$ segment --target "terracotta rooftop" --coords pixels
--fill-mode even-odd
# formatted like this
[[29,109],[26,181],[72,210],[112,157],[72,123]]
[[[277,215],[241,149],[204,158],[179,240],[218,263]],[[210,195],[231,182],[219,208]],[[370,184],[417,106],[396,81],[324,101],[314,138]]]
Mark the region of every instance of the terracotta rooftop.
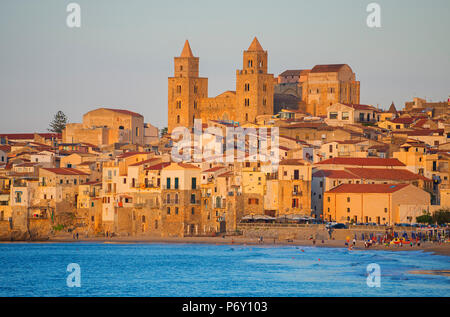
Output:
[[407,181],[411,181],[421,179],[419,180],[431,181],[431,180],[421,175],[417,174],[405,169],[394,169],[372,168],[347,168],[347,170],[355,175],[359,178],[363,179],[382,180]]
[[138,166],[143,165],[159,160],[159,158],[155,158],[157,157],[153,158],[152,158],[145,160],[135,163],[128,165],[131,166]]
[[368,105],[358,104],[349,104],[343,103],[343,104],[352,108],[356,110],[376,110],[374,111],[378,110],[372,106]]
[[389,122],[393,123],[406,124],[410,124],[414,122],[416,120],[413,118],[408,117],[404,117],[402,118],[396,118],[393,120]]
[[320,170],[315,172],[312,176],[315,177],[325,177],[335,179],[356,179],[360,178],[355,175],[344,170]]
[[143,170],[160,170],[169,165],[170,165],[170,162],[164,162],[162,163],[156,164],[148,167]]
[[279,165],[305,165],[305,162],[303,160],[299,159],[285,159],[281,161],[280,161]]
[[225,168],[227,167],[221,166],[215,166],[217,167],[213,167],[209,169],[202,171],[205,172],[214,172]]
[[82,175],[80,176],[86,175],[90,175],[86,173],[73,168],[41,168],[44,170],[54,173],[58,175]]
[[[8,139],[19,140],[30,140],[34,139],[34,137],[35,133],[19,133],[15,134],[0,134],[0,137],[7,137]],[[61,139],[62,135],[61,133],[36,133],[37,135],[46,139],[51,139],[53,138],[57,139]]]
[[410,185],[408,184],[341,184],[326,193],[392,193],[402,189]]
[[340,157],[331,158],[317,163],[317,164],[322,165],[328,164],[335,165],[346,165],[367,166],[406,166],[397,159],[391,158],[352,158]]
[[342,67],[346,65],[347,64],[329,64],[325,65],[318,65],[314,66],[311,70],[311,73],[330,72],[338,72]]

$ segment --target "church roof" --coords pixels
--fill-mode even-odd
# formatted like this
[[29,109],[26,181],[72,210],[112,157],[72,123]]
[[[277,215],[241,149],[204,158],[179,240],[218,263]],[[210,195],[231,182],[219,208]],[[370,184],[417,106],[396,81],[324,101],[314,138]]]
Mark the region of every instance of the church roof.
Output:
[[188,40],[186,40],[182,51],[180,57],[194,57],[191,49]]
[[338,72],[342,67],[346,65],[347,64],[329,64],[327,65],[317,65],[312,68],[311,73],[332,72]]
[[263,51],[263,49],[258,40],[256,36],[255,36],[251,44],[247,50],[248,51]]
[[392,102],[391,106],[389,108],[388,113],[398,114],[397,113],[397,112],[396,108],[394,104],[394,102]]

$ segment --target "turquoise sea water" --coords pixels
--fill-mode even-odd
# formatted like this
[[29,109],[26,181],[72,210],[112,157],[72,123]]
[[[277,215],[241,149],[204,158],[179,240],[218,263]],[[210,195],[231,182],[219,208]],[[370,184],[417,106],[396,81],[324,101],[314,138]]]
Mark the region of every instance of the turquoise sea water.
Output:
[[[280,247],[179,244],[113,244],[91,243],[0,243],[0,296],[194,296],[256,296],[261,297],[296,296],[450,296],[450,277],[430,275],[409,275],[408,270],[450,269],[450,257],[434,255],[420,251],[391,252],[387,251],[350,251],[346,249],[286,246]],[[381,269],[381,288],[369,288],[366,283],[367,275],[366,266],[371,263],[377,263]],[[69,263],[78,263],[81,269],[81,287],[67,287],[66,280],[69,274],[66,270]]]

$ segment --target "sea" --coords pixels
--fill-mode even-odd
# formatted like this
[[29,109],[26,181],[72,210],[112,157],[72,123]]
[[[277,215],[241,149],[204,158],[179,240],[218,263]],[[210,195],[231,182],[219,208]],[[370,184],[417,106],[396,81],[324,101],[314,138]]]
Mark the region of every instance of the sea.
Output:
[[326,248],[322,247],[191,244],[107,243],[76,242],[72,243],[0,243],[0,296],[5,297],[68,297],[110,297],[316,297],[350,296],[354,297],[381,296],[404,297],[429,296],[448,297],[450,293],[450,276],[424,274],[410,274],[415,270],[450,270],[450,257],[419,251],[406,251],[350,250],[343,248]]

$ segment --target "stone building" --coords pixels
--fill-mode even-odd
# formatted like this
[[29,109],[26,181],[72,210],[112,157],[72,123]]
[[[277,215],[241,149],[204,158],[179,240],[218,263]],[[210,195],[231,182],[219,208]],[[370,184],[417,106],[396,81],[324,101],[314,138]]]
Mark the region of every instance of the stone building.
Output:
[[144,145],[144,120],[143,116],[137,113],[126,110],[117,109],[99,108],[84,114],[83,119],[83,123],[69,123],[63,131],[62,138],[64,143],[84,142],[92,144],[97,146],[108,145],[116,143],[128,143]]
[[310,70],[288,70],[282,73],[278,77],[278,82],[275,88],[276,94],[287,94],[300,97],[302,101],[299,105],[299,110],[305,111],[315,116],[327,115],[327,107],[333,104],[338,103],[359,104],[360,100],[360,82],[356,80],[356,76],[348,64],[330,64],[328,65],[316,65]]
[[267,73],[267,51],[264,51],[256,37],[255,37],[249,48],[243,52],[243,68],[236,71],[236,91],[227,91],[215,97],[208,97],[208,78],[199,77],[199,58],[194,56],[187,40],[180,56],[174,58],[174,76],[168,78],[168,129],[170,133],[175,127],[193,127],[195,119],[201,119],[205,123],[209,120],[235,121],[241,124],[248,122],[254,123],[259,115],[273,114],[273,90],[274,80],[273,75]]

